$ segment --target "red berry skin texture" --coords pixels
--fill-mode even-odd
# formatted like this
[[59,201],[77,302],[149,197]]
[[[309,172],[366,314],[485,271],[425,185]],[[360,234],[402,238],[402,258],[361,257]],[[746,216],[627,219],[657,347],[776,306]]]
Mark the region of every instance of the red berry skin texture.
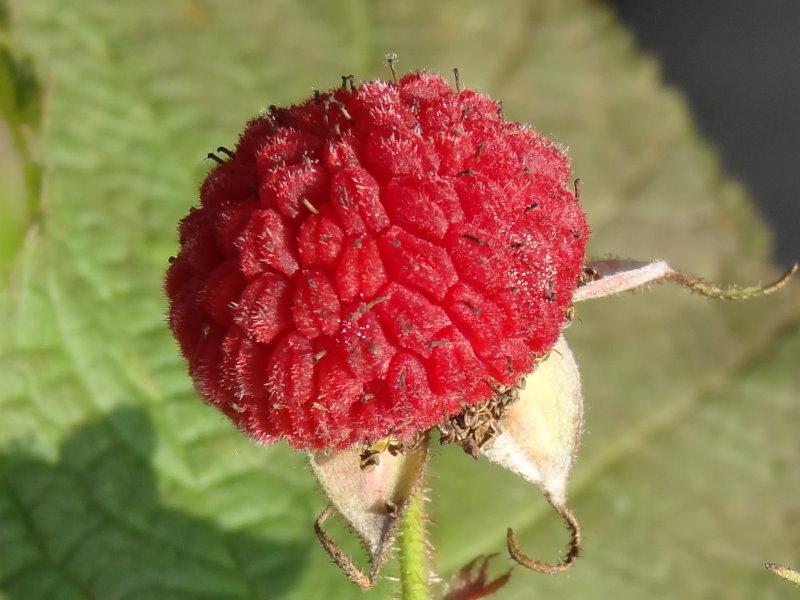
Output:
[[490,398],[498,385],[512,385],[535,368],[535,362],[552,348],[561,332],[583,264],[588,231],[585,215],[570,188],[568,160],[555,144],[524,125],[504,120],[498,102],[473,90],[455,91],[438,75],[415,71],[394,83],[370,80],[353,90],[337,89],[288,108],[276,108],[246,125],[234,153],[210,172],[200,190],[200,207],[192,209],[180,223],[180,249],[166,276],[170,325],[199,393],[254,439],[265,443],[283,439],[299,450],[341,449],[389,436],[405,441],[474,403]]

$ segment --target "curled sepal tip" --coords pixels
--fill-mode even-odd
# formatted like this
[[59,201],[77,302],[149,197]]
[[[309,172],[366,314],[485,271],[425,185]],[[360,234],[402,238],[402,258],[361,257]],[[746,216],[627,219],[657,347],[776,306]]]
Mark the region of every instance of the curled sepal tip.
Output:
[[580,546],[580,528],[574,514],[566,507],[566,489],[570,471],[579,445],[582,428],[583,405],[580,377],[577,364],[565,340],[561,336],[547,358],[541,361],[534,372],[526,377],[524,387],[520,391],[518,400],[511,405],[500,423],[501,431],[491,446],[483,449],[482,454],[490,460],[519,475],[539,488],[565,521],[571,533],[570,545],[565,559],[554,566],[531,558],[522,551],[512,529],[508,530],[507,540],[510,554],[521,565],[544,573],[557,573],[568,569],[577,558]]
[[723,287],[708,283],[700,278],[686,275],[673,269],[664,261],[643,262],[630,260],[614,259],[590,262],[585,269],[586,281],[578,287],[573,297],[574,302],[613,295],[661,281],[671,281],[709,298],[724,300],[740,300],[758,297],[772,293],[783,287],[799,269],[795,263],[771,284],[746,287]]
[[507,545],[510,556],[519,564],[534,571],[546,574],[556,574],[565,572],[573,566],[580,553],[582,541],[582,534],[580,524],[572,511],[567,506],[552,504],[562,518],[570,534],[570,538],[566,553],[560,562],[553,564],[538,560],[527,555],[521,548],[518,540],[512,528],[507,528]]
[[372,568],[369,575],[360,570],[345,552],[327,534],[323,528],[323,523],[336,511],[332,505],[328,505],[324,511],[319,515],[314,524],[315,533],[323,547],[337,566],[342,570],[349,579],[364,589],[369,589],[376,584],[380,568],[380,564],[374,561],[372,563]]
[[[399,523],[412,496],[419,488],[427,458],[428,441],[427,436],[406,453],[381,452],[378,458],[365,467],[360,449],[356,447],[338,452],[318,452],[309,454],[311,467],[330,503],[317,519],[314,526],[316,535],[327,552],[349,579],[366,590],[374,586],[392,543]],[[322,524],[334,513],[339,514],[364,543],[369,554],[370,570],[367,574],[357,567],[353,561],[325,531]]]

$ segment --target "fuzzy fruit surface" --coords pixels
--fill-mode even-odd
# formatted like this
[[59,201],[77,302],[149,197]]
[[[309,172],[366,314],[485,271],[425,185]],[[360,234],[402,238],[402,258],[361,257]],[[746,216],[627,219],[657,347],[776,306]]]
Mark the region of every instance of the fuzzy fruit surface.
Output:
[[559,336],[583,263],[588,230],[584,213],[570,189],[568,160],[555,144],[524,125],[504,120],[497,101],[471,90],[454,91],[441,76],[416,71],[393,83],[372,81],[318,95],[295,107],[277,108],[247,124],[233,155],[211,171],[200,189],[200,203],[179,224],[180,249],[166,276],[170,324],[198,392],[250,436],[264,443],[284,439],[298,449],[338,449],[390,435],[406,440],[472,404],[489,398],[498,384],[512,385],[534,368],[536,358],[549,351]]

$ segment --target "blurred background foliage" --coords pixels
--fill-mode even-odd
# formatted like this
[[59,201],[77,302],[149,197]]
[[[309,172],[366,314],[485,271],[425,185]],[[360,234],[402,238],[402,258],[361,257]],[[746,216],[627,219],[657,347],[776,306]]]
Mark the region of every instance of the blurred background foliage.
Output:
[[[275,1],[172,0],[148,4],[95,0],[13,0],[0,6],[0,278],[0,597],[9,598],[367,598],[339,574],[313,539],[312,520],[324,506],[302,457],[284,446],[256,447],[197,399],[164,322],[163,272],[176,247],[175,223],[197,199],[196,189],[209,165],[202,157],[220,144],[232,145],[243,123],[267,105],[290,103],[339,82],[339,76],[388,77],[382,54],[396,51],[401,70],[460,68],[465,83],[503,100],[508,118],[525,121],[568,147],[593,231],[590,254],[666,258],[676,267],[723,282],[767,280],[778,272],[770,262],[771,238],[740,187],[722,172],[713,153],[697,135],[681,95],[663,85],[656,64],[642,56],[607,5],[591,0],[460,2],[334,0]],[[571,501],[587,532],[584,556],[570,575],[549,578],[518,569],[498,598],[794,598],[797,590],[763,570],[763,562],[800,563],[800,434],[800,369],[800,292],[796,284],[776,296],[740,304],[717,304],[668,287],[581,307],[568,333],[586,379],[586,433],[571,485]],[[429,474],[432,543],[442,575],[449,575],[478,554],[504,551],[505,528],[511,524],[535,555],[554,559],[566,540],[562,525],[533,488],[452,448],[436,449]],[[396,598],[395,584],[387,579],[370,597]]]

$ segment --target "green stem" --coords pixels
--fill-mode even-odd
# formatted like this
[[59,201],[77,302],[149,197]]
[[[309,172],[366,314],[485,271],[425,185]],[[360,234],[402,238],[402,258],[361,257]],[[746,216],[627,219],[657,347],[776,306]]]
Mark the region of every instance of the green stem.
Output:
[[421,486],[409,500],[400,525],[398,540],[400,552],[400,575],[402,595],[402,600],[429,600],[428,584],[429,578],[425,526],[424,502]]

